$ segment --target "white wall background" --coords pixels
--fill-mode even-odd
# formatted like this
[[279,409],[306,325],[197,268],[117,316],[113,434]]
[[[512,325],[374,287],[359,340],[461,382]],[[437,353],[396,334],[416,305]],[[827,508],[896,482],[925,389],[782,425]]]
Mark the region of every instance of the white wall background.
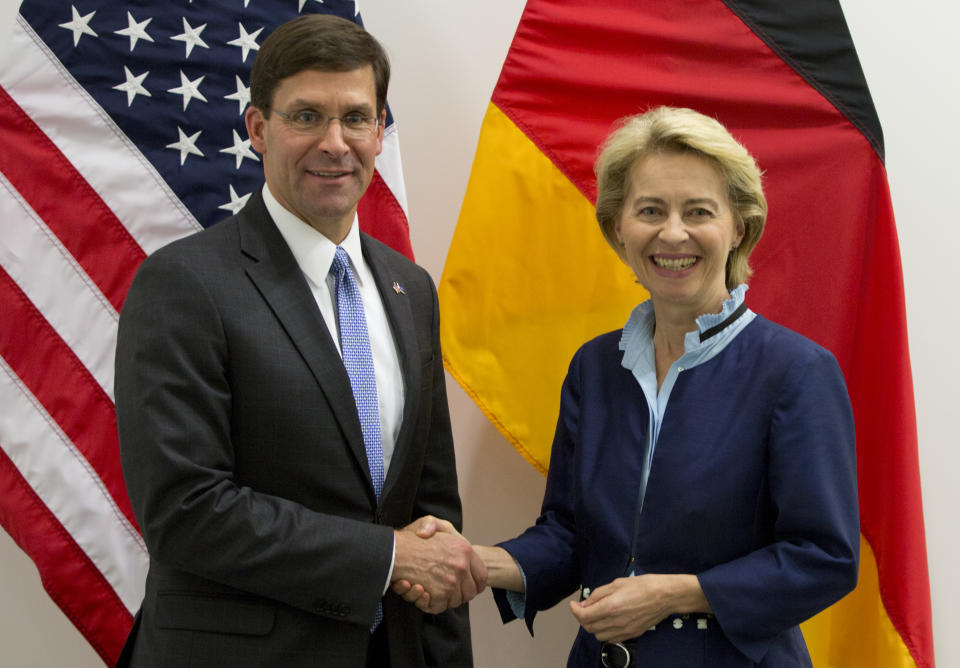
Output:
[[[955,418],[960,361],[955,351],[960,327],[958,296],[960,277],[960,203],[952,200],[960,186],[957,108],[960,104],[960,88],[955,43],[960,7],[950,0],[905,3],[892,0],[841,0],[886,134],[886,161],[900,237],[919,428],[920,457],[933,605],[936,654],[940,667],[960,666],[960,608],[960,571],[953,560],[960,549],[957,526],[959,447]],[[524,0],[485,0],[481,3],[450,0],[363,0],[362,11],[366,25],[387,47],[395,70],[389,99],[401,129],[401,145],[410,206],[413,244],[417,259],[439,280],[467,181],[482,118],[524,5]],[[476,542],[491,542],[514,534],[536,517],[544,481],[491,426],[456,383],[448,378],[467,536]],[[35,568],[4,532],[0,531],[0,668],[55,667],[97,668],[103,664],[43,591]],[[536,639],[530,639],[517,622],[502,629],[488,592],[472,605],[474,648],[477,668],[562,666],[576,625],[562,606],[538,618]],[[19,0],[0,0],[0,48],[5,44]]]

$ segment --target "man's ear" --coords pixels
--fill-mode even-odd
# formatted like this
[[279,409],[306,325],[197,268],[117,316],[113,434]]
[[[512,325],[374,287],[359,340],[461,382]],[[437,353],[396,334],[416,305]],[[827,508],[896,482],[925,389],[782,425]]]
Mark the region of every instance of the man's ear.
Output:
[[265,131],[266,119],[259,108],[252,106],[248,106],[245,112],[245,123],[252,148],[263,156],[266,150]]
[[377,148],[376,155],[380,155],[382,151],[382,143],[385,129],[386,117],[386,107],[380,111],[380,122],[377,128]]

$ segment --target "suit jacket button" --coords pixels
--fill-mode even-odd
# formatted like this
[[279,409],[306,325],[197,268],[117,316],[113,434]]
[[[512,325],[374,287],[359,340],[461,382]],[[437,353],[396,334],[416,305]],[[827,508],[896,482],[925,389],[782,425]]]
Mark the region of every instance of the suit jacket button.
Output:
[[679,618],[675,618],[673,621],[673,625],[674,629],[681,629],[683,626],[683,620]]

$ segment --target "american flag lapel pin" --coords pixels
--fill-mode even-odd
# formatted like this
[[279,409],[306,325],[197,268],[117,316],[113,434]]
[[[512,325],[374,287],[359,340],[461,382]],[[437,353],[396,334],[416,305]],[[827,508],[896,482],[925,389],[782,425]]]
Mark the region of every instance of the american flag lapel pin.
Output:
[[401,294],[406,294],[405,290],[398,282],[394,281],[392,287],[396,294],[400,295]]

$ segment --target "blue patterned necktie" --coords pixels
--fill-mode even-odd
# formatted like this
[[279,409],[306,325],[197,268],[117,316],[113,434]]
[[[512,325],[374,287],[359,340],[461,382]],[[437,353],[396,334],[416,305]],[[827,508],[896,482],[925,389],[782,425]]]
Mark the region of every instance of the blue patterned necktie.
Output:
[[[335,276],[339,334],[342,359],[348,374],[360,422],[371,478],[378,502],[383,489],[385,473],[375,372],[363,305],[358,287],[350,267],[349,258],[345,250],[338,245],[330,271]],[[371,634],[382,620],[382,604],[379,602]]]

